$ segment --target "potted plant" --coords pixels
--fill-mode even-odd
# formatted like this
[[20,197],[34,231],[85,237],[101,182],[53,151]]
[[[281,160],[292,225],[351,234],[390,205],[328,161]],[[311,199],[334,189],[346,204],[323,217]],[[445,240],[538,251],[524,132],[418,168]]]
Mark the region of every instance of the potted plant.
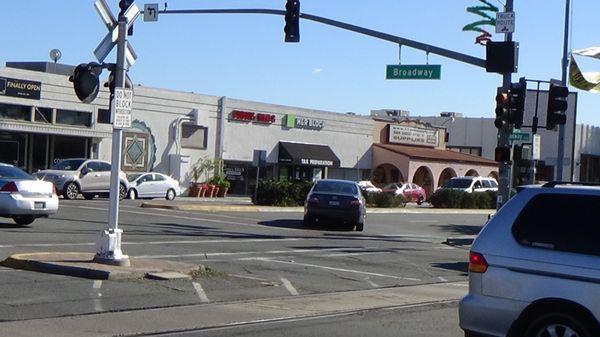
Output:
[[210,180],[209,183],[212,188],[210,197],[217,197],[219,193],[219,183],[221,179],[222,178],[218,175],[214,175]]
[[230,187],[230,182],[224,178],[221,178],[219,182],[219,190],[218,197],[226,197],[228,190]]

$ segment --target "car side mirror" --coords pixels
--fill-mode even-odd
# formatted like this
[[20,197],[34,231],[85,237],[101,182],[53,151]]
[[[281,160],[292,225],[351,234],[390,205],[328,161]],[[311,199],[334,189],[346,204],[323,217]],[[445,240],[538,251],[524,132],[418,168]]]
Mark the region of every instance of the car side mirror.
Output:
[[93,170],[89,168],[85,167],[87,168],[83,168],[81,171],[82,174],[85,175],[89,174],[89,173],[93,172]]
[[136,184],[137,185],[139,186],[140,185],[145,181],[138,180]]

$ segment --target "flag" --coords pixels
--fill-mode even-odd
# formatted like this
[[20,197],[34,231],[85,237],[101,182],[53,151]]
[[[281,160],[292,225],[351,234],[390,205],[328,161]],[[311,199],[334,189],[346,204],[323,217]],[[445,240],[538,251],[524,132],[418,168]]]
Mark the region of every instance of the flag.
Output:
[[569,81],[570,85],[576,88],[594,93],[600,93],[600,72],[582,72],[574,59],[573,54],[585,56],[600,59],[600,47],[593,47],[589,48],[573,51],[570,58],[569,77]]

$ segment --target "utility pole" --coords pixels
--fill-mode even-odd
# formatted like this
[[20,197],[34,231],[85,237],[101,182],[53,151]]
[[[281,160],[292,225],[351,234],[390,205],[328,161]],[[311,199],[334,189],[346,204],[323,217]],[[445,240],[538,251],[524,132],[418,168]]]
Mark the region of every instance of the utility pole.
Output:
[[[565,11],[565,19],[564,34],[563,47],[562,70],[562,75],[561,82],[562,86],[567,86],[568,50],[569,19],[570,5],[570,0],[566,0]],[[561,181],[563,180],[564,161],[565,136],[565,132],[566,124],[562,124],[558,126],[559,135],[558,144],[556,180]],[[573,179],[570,176],[568,180]]]
[[[499,163],[499,188],[497,202],[497,210],[508,201],[510,197],[511,183],[511,161]],[[509,137],[512,131],[512,124],[506,123],[498,132],[498,147],[510,147],[510,142]],[[505,72],[503,75],[502,88],[501,92],[508,92],[511,86],[512,74],[511,72]],[[513,12],[513,0],[506,0],[505,12]],[[505,41],[508,42],[512,41],[512,33],[507,33],[505,36]]]

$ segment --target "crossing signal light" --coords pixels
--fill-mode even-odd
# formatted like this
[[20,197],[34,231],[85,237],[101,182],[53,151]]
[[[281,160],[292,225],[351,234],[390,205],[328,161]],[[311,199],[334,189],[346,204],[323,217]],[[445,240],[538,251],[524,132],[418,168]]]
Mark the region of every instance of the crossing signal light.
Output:
[[507,146],[499,146],[495,148],[495,160],[496,162],[507,163],[511,161],[511,148]]
[[508,94],[504,92],[501,92],[496,95],[496,107],[495,111],[496,117],[494,124],[498,129],[502,129],[506,125],[508,124],[509,104]]
[[286,4],[285,25],[284,29],[285,35],[285,42],[293,42],[295,43],[300,41],[299,29],[300,7],[300,0],[287,0]]
[[516,83],[512,83],[509,92],[509,123],[514,125],[516,128],[520,128],[523,124],[523,120],[525,107],[525,103],[527,87],[526,79],[523,77]]
[[554,130],[557,125],[564,125],[566,122],[566,111],[568,107],[567,98],[569,94],[568,88],[565,86],[561,86],[550,84],[548,98],[546,122],[546,129],[550,130]]
[[73,75],[69,76],[69,81],[73,83],[74,89],[77,96],[83,103],[91,103],[96,97],[99,91],[100,86],[99,83],[99,77],[102,71],[102,66],[94,62],[89,63],[84,63],[77,66],[74,70]]

